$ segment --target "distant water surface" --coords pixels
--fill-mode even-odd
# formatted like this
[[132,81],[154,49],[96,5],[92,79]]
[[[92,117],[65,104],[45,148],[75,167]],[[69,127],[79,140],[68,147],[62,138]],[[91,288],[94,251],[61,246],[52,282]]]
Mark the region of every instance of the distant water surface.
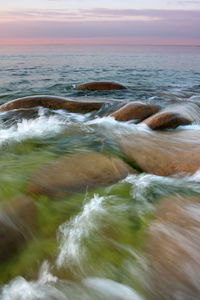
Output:
[[[200,73],[200,47],[163,46],[69,46],[16,46],[8,47],[4,46],[0,48],[0,70],[1,74],[0,85],[0,99],[2,103],[14,98],[34,94],[48,94],[79,98],[84,97],[104,97],[121,98],[129,100],[134,100],[157,101],[166,102],[175,100],[182,101],[192,98],[191,101],[195,101],[200,99],[193,99],[192,96],[199,96],[200,90],[200,85],[199,81]],[[116,91],[112,93],[103,92],[85,93],[78,92],[73,89],[74,85],[90,81],[114,81],[122,83],[130,89],[126,92]]]

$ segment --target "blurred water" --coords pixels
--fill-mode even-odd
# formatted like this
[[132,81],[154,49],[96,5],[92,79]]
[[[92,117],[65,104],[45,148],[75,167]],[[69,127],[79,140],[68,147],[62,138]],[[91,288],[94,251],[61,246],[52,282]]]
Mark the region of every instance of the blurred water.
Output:
[[[75,299],[120,300],[188,300],[200,298],[199,281],[200,270],[199,263],[199,221],[200,177],[198,171],[193,175],[166,177],[143,173],[129,176],[114,185],[72,195],[66,194],[53,200],[47,196],[29,195],[35,204],[37,211],[37,229],[32,240],[27,241],[9,261],[0,261],[0,299],[5,300],[49,300]],[[54,111],[46,108],[23,109],[0,113],[0,202],[9,204],[11,199],[19,195],[26,195],[28,182],[41,167],[49,171],[49,165],[64,155],[90,151],[96,151],[109,155],[119,157],[127,161],[121,146],[124,142],[128,150],[127,155],[136,152],[138,156],[147,150],[160,151],[173,158],[173,153],[179,149],[180,153],[188,147],[186,152],[194,155],[199,152],[199,124],[194,124],[177,128],[170,139],[171,143],[168,148],[168,133],[153,133],[144,125],[136,125],[129,122],[118,122],[105,114],[120,101],[142,100],[164,106],[173,103],[190,102],[200,104],[200,54],[199,47],[159,47],[63,46],[19,46],[17,47],[0,47],[0,104],[18,97],[41,94],[63,96],[79,100],[111,99],[99,113],[77,114],[61,110]],[[114,81],[125,85],[129,89],[116,91],[77,91],[73,86],[90,81]],[[157,209],[162,202],[166,215],[158,214]],[[157,249],[163,255],[157,256]],[[154,160],[155,165],[160,163]]]

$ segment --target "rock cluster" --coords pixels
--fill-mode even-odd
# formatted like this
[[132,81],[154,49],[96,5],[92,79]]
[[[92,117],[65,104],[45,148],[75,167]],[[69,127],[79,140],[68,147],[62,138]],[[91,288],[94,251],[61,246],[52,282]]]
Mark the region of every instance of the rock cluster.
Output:
[[[200,108],[196,105],[191,103],[171,105],[165,108],[155,105],[131,101],[108,115],[120,122],[132,121],[137,124],[138,130],[111,137],[118,145],[127,161],[137,165],[144,172],[164,176],[177,175],[182,176],[196,172],[200,166],[200,130],[171,130],[181,125],[200,124]],[[62,156],[52,163],[43,166],[30,178],[25,191],[28,196],[21,195],[0,206],[0,260],[5,260],[15,254],[32,235],[36,228],[36,219],[37,213],[35,205],[31,197],[37,195],[46,195],[53,199],[57,199],[65,195],[82,192],[101,186],[107,186],[115,183],[124,178],[131,173],[135,174],[138,172],[119,158],[88,150],[88,151]],[[34,108],[40,106],[54,110],[62,109],[75,113],[85,113],[100,109],[105,102],[95,102],[75,101],[60,97],[50,96],[33,96],[16,99],[0,106],[0,112]],[[155,280],[158,284],[158,289],[162,289],[162,284],[159,284],[159,277],[165,276],[169,280],[168,268],[172,268],[174,280],[182,276],[179,270],[173,269],[173,264],[177,261],[181,265],[185,258],[190,259],[182,250],[179,245],[172,245],[172,251],[181,254],[174,256],[166,250],[171,241],[160,236],[163,242],[158,244],[150,232],[150,240],[149,253],[155,256],[154,249],[159,257],[160,270],[163,270]],[[126,89],[122,85],[110,82],[93,82],[77,86],[77,90],[116,90]],[[173,216],[169,210],[169,216],[164,216],[159,212],[158,217],[162,217],[164,222],[171,222],[180,227],[193,225],[193,219],[191,224],[187,224],[188,220],[182,211],[178,211],[178,218]],[[171,260],[171,265],[166,265],[165,260]],[[174,288],[173,280],[171,280],[170,288]],[[176,207],[171,206],[176,212]],[[173,201],[173,198],[168,201]]]

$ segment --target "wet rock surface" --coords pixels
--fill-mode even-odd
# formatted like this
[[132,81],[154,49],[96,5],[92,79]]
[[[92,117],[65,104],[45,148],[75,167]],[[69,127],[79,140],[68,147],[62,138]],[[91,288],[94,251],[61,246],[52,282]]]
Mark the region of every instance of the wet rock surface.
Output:
[[135,120],[135,121],[139,122],[156,113],[160,110],[160,107],[156,105],[148,104],[141,102],[130,102],[123,106],[118,110],[109,115],[119,121],[124,121]]
[[138,173],[119,158],[106,156],[100,153],[91,151],[92,152],[86,152],[63,156],[56,161],[41,168],[28,184],[27,191],[30,194],[44,194],[53,197],[61,196],[66,193],[70,193],[85,192],[89,189],[101,186],[106,186],[114,183],[126,177],[130,173]]
[[119,90],[126,89],[126,87],[118,83],[112,82],[88,82],[90,83],[81,84],[76,87],[77,90],[108,90]]
[[152,130],[175,129],[173,128],[175,128],[182,125],[187,125],[191,124],[191,121],[189,119],[185,118],[178,113],[172,113],[168,112],[164,113],[165,112],[161,113],[156,116],[155,115],[149,120],[145,120],[144,123],[148,125]]
[[178,105],[178,104],[168,106],[156,114],[155,114],[142,122],[146,124],[147,125],[153,130],[172,129],[177,127],[181,125],[188,125],[192,123],[199,123],[200,121],[200,109],[196,104],[190,103],[186,103],[188,104],[182,104]]
[[36,229],[36,220],[37,214],[35,205],[32,199],[24,195],[20,195],[5,202],[1,203],[0,208],[0,263],[8,259],[17,253],[18,249],[23,246],[25,242],[31,238]]
[[157,132],[142,130],[136,131],[131,134],[124,134],[118,137],[117,140],[125,156],[131,161],[135,162],[144,172],[164,176],[169,176],[175,174],[182,176],[195,173],[200,168],[200,146],[199,142],[200,138],[200,130],[184,130],[168,132]]
[[200,294],[200,289],[197,277],[200,271],[200,243],[199,239],[200,229],[200,220],[199,216],[200,210],[200,197],[184,196],[172,196],[161,200],[157,208],[156,215],[148,230],[148,237],[146,243],[146,249],[149,260],[149,273],[154,299],[198,299]]
[[55,110],[62,109],[66,110],[70,112],[79,113],[86,113],[95,110],[99,110],[105,102],[92,102],[78,101],[70,100],[66,98],[62,97],[50,96],[31,96],[29,97],[25,97],[16,99],[8,102],[0,106],[0,112],[3,112],[16,109],[33,108],[39,106]]

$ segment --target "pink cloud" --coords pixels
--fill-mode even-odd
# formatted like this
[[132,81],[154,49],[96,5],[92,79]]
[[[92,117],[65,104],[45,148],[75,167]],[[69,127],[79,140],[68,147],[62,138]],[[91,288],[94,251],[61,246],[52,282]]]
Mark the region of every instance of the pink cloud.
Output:
[[[3,44],[7,40],[20,41],[31,41],[46,42],[58,43],[75,42],[88,43],[88,38],[90,43],[97,43],[97,40],[102,43],[108,43],[112,40],[114,44],[118,41],[126,43],[155,43],[165,43],[165,41],[169,44],[200,44],[200,11],[168,10],[115,10],[99,8],[91,10],[80,10],[73,13],[59,10],[53,11],[26,11],[15,13],[11,11],[6,15],[12,20],[2,21],[0,14],[1,21],[0,32],[0,43]],[[141,19],[135,18],[140,16]]]

